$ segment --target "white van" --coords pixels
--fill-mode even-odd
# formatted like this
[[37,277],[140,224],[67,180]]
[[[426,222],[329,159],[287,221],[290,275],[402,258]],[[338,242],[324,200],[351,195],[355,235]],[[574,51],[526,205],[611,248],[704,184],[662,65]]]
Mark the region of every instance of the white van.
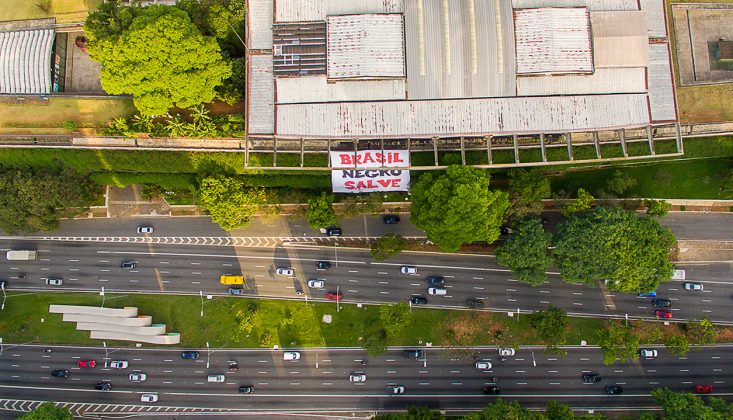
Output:
[[207,382],[212,383],[221,383],[225,381],[225,375],[223,374],[209,374],[207,378]]
[[429,288],[428,289],[428,294],[433,296],[440,295],[446,295],[447,293],[447,289],[442,287],[431,287]]

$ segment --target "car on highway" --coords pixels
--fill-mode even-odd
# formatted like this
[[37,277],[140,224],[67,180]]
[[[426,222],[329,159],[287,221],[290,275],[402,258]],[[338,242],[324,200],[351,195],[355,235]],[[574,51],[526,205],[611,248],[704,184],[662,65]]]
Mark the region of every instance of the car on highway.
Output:
[[142,372],[134,372],[129,375],[129,380],[132,382],[142,382],[146,381],[147,377],[147,374]]
[[490,370],[492,367],[493,366],[491,362],[485,361],[477,361],[475,364],[475,368],[481,370]]
[[196,360],[200,357],[200,353],[196,351],[183,351],[185,352],[181,352],[181,358],[183,359],[187,359]]
[[294,271],[292,268],[288,267],[277,267],[275,271],[277,275],[290,276],[294,275]]
[[327,228],[325,233],[326,233],[327,236],[332,237],[338,237],[342,236],[342,229],[337,227],[333,227],[331,228]]
[[658,351],[655,349],[640,349],[639,352],[640,357],[644,358],[645,359],[654,359],[658,357]]
[[207,375],[207,382],[210,383],[222,383],[226,380],[226,376],[223,374],[211,374]]
[[699,385],[695,385],[694,389],[695,393],[701,394],[706,393],[712,393],[713,391],[713,386],[708,384],[697,384]]
[[361,383],[366,381],[366,375],[363,373],[353,373],[349,375],[349,381],[355,383]]
[[612,395],[622,394],[623,392],[623,387],[621,386],[614,385],[610,385],[605,387],[605,390],[607,394]]
[[516,353],[515,349],[513,348],[499,348],[498,351],[499,355],[505,357],[510,357],[515,355]]
[[391,395],[393,395],[404,394],[405,390],[404,386],[398,385],[389,385],[391,386],[387,386],[387,393]]
[[410,303],[416,305],[427,304],[428,302],[427,298],[426,298],[422,296],[414,296],[410,298]]
[[96,361],[94,360],[79,360],[77,363],[77,367],[82,368],[94,368],[96,365]]
[[655,291],[650,291],[652,292],[640,293],[637,295],[640,297],[655,297],[657,296],[657,292]]
[[477,309],[483,309],[484,305],[484,303],[480,300],[469,298],[465,300],[465,304],[468,308]]
[[112,386],[110,382],[97,382],[95,385],[95,389],[98,390],[107,391],[112,389]]
[[299,360],[301,356],[300,352],[294,351],[287,351],[283,353],[283,359],[287,361],[290,360]]
[[137,233],[140,234],[149,234],[153,233],[154,230],[152,226],[146,225],[141,225],[137,227]]
[[425,358],[425,354],[423,350],[413,349],[409,349],[411,350],[404,350],[402,354],[404,358],[411,359],[423,359]]
[[662,310],[656,310],[654,313],[657,318],[662,319],[668,319],[672,318],[672,314],[670,311]]
[[309,288],[318,289],[323,289],[325,286],[325,279],[315,278],[314,279],[310,279],[307,283],[307,284]]
[[684,282],[683,284],[683,288],[687,290],[696,291],[700,291],[704,290],[703,284],[696,282]]
[[239,386],[239,393],[246,394],[250,394],[254,393],[254,386],[250,385]]
[[110,368],[117,369],[126,369],[129,365],[128,361],[124,360],[115,360],[110,363]]
[[343,298],[343,294],[339,292],[339,293],[334,292],[330,292],[326,294],[326,298],[329,300],[336,301],[340,300]]
[[141,402],[154,403],[158,401],[159,397],[157,393],[143,393],[140,400]]
[[417,274],[418,270],[416,266],[402,266],[400,270],[402,274],[406,274],[411,275]]
[[596,373],[586,373],[582,375],[582,379],[584,383],[593,383],[600,382],[602,378],[600,374]]
[[396,224],[400,222],[400,217],[401,216],[388,214],[389,215],[384,215],[382,219],[384,224]]
[[228,294],[231,295],[242,295],[244,294],[244,290],[243,288],[233,287],[229,287],[228,290]]
[[447,293],[447,289],[442,287],[429,287],[427,290],[428,294],[433,296],[440,295],[446,295]]
[[331,266],[330,262],[324,261],[316,261],[316,263],[315,264],[317,269],[321,270],[325,270],[330,268]]
[[653,306],[661,308],[662,307],[668,307],[672,306],[672,302],[668,299],[653,299],[652,302]]
[[500,394],[500,388],[495,386],[486,386],[484,387],[483,388],[483,393],[485,394],[492,395],[496,395]]
[[127,260],[124,261],[123,260],[120,266],[120,267],[126,269],[132,269],[136,268],[136,264],[137,264],[135,261]]
[[63,281],[62,278],[58,277],[43,277],[42,279],[45,283],[46,285],[53,286],[59,286],[63,285]]
[[62,378],[67,378],[70,376],[70,372],[67,370],[59,369],[61,370],[54,370],[51,372],[51,376],[53,377]]
[[426,281],[429,286],[442,286],[445,284],[445,280],[443,276],[433,275],[426,277]]

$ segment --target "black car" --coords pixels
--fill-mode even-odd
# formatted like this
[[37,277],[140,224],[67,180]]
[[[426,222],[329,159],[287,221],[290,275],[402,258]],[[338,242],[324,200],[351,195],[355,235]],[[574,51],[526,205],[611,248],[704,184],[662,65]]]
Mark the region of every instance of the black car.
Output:
[[443,286],[445,282],[444,277],[442,276],[429,276],[426,278],[426,282],[427,282],[429,286]]
[[52,377],[64,378],[68,378],[70,376],[70,372],[67,370],[53,370],[51,374]]
[[200,356],[199,352],[195,351],[185,351],[181,353],[181,358],[184,359],[188,359],[197,360]]
[[415,305],[426,304],[428,303],[428,301],[425,297],[419,296],[413,296],[412,298],[411,296],[410,302]]
[[342,232],[341,228],[337,228],[336,227],[332,228],[327,228],[326,231],[326,235],[330,237],[337,237],[342,236]]
[[112,386],[110,382],[97,382],[95,385],[95,389],[98,390],[107,391],[112,389]]
[[623,392],[623,387],[619,386],[606,386],[605,389],[606,393],[610,395],[622,394]]
[[252,394],[254,391],[254,386],[250,386],[252,385],[248,386],[240,386],[239,389],[239,393],[248,394]]
[[384,215],[382,221],[383,219],[383,223],[388,224],[396,224],[400,222],[400,217],[397,215]]
[[403,352],[403,356],[404,358],[413,359],[424,359],[425,355],[424,351],[420,350],[404,350]]
[[670,300],[666,299],[654,299],[653,298],[652,303],[655,307],[670,307],[672,304]]
[[485,386],[487,387],[483,387],[483,393],[485,394],[496,395],[500,394],[500,388],[495,386]]
[[587,383],[591,383],[600,382],[602,378],[600,374],[594,373],[588,373],[582,375],[583,382]]
[[472,299],[468,298],[470,299],[466,299],[465,303],[467,307],[475,309],[481,309],[484,307],[484,303],[481,301],[476,299]]
[[128,269],[132,269],[136,268],[136,262],[134,261],[126,260],[121,263],[121,268]]
[[332,266],[331,265],[329,262],[325,261],[316,261],[316,268],[319,269],[326,270],[324,269],[328,269]]

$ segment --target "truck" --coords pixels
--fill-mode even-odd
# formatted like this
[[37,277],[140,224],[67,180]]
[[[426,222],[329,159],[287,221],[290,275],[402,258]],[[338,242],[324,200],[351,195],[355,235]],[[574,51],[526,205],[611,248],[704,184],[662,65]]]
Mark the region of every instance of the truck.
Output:
[[220,278],[220,283],[224,285],[241,285],[245,282],[243,276],[226,275],[222,275]]
[[7,260],[35,260],[37,257],[37,251],[33,250],[9,250],[6,254]]

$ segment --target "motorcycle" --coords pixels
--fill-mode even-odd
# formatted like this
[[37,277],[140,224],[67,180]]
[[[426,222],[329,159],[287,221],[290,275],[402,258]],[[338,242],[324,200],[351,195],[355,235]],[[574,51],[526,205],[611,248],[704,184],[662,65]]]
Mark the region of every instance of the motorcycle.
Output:
[[228,361],[228,368],[230,372],[237,372],[238,370],[238,362],[234,361]]

